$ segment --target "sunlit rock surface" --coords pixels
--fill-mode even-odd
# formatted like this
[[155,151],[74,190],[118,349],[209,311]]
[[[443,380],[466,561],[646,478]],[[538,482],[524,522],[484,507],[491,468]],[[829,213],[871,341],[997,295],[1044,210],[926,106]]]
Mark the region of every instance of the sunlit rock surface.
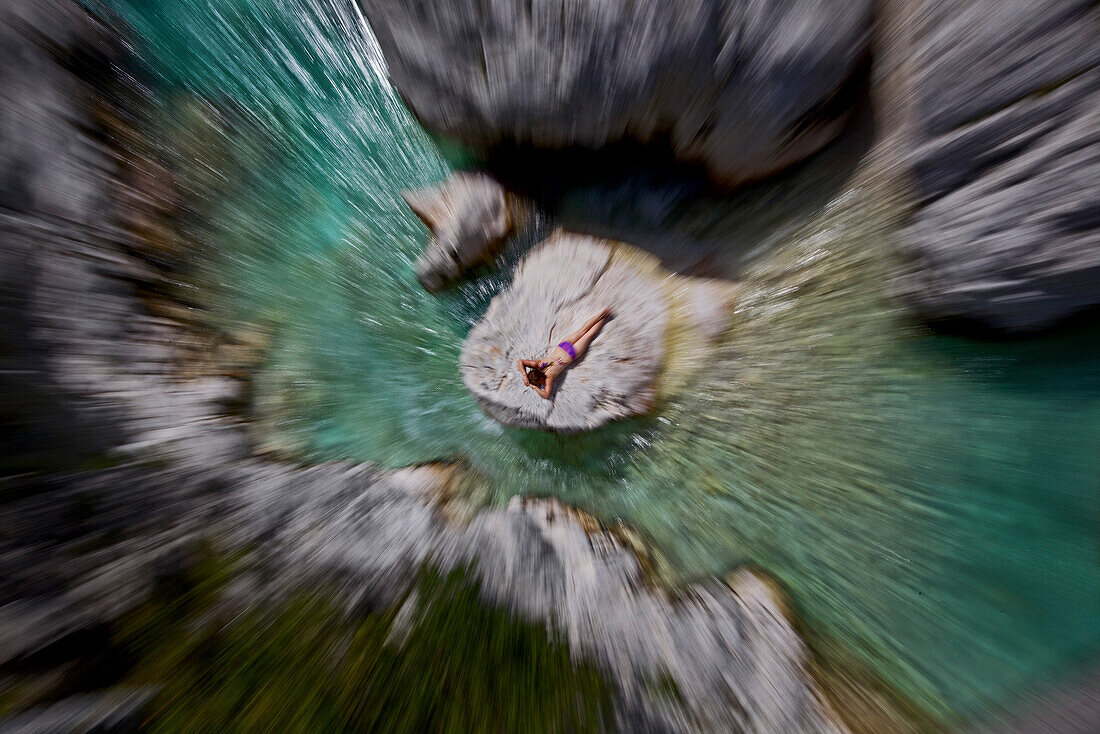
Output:
[[[668,303],[661,272],[613,242],[560,231],[534,249],[518,267],[512,285],[494,299],[486,313],[467,338],[460,362],[464,383],[489,415],[506,425],[571,433],[595,428],[609,421],[647,412],[657,394],[655,384],[664,356]],[[556,380],[550,401],[542,398],[525,385],[515,363],[520,358],[538,359],[548,355],[559,342],[606,306],[614,312],[590,345],[587,353]]]
[[1095,3],[985,0],[935,3],[921,25],[917,53],[916,147],[912,160],[922,204],[905,236],[905,252],[911,263],[901,289],[925,316],[937,319],[966,319],[1008,331],[1036,329],[1100,302],[1100,18]]
[[504,189],[493,179],[484,173],[456,173],[439,185],[407,192],[403,196],[410,207],[431,231],[431,238],[416,264],[417,277],[427,290],[435,292],[450,284],[468,269],[488,259],[503,241],[513,224],[506,202]]
[[531,3],[449,0],[424,6],[397,0],[361,0],[399,90],[426,127],[472,145],[528,144],[545,148],[576,146],[595,148],[621,140],[668,141],[680,159],[702,163],[716,179],[732,184],[769,175],[813,153],[837,134],[852,101],[846,84],[867,49],[871,3],[864,0],[771,1],[750,3],[649,0],[629,4],[571,0]]

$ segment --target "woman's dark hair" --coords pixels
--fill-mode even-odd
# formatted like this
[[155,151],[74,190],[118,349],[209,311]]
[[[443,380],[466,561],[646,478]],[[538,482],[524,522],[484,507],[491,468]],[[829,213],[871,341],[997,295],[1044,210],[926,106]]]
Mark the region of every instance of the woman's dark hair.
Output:
[[539,367],[527,367],[527,373],[528,379],[532,385],[541,389],[545,387],[546,375]]

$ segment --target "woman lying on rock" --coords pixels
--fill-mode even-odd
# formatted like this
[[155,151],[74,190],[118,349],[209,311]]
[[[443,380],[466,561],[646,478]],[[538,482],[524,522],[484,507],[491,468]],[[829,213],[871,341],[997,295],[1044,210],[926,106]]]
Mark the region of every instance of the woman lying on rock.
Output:
[[549,400],[555,378],[562,373],[574,362],[582,357],[591,341],[599,331],[606,320],[611,314],[611,308],[606,308],[588,321],[556,346],[546,360],[521,359],[517,361],[517,367],[522,375],[525,385],[529,386],[542,398]]

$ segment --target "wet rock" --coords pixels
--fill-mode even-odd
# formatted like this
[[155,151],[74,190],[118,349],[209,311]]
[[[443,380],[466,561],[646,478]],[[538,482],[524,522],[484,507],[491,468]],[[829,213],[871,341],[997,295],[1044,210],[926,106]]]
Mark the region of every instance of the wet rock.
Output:
[[[662,367],[669,304],[661,271],[647,261],[631,256],[631,248],[608,240],[558,231],[534,249],[518,266],[512,285],[494,299],[486,313],[466,339],[460,362],[464,383],[488,415],[506,425],[568,433],[592,430],[610,421],[647,412],[656,397],[655,381]],[[525,386],[515,362],[521,358],[537,359],[548,354],[560,341],[605,307],[612,307],[614,314],[590,345],[587,353],[556,380],[551,399],[547,401]]]
[[433,3],[430,9],[398,0],[361,0],[399,90],[425,127],[473,146],[528,145],[543,148],[581,147],[596,148],[618,141],[669,142],[678,158],[703,164],[715,178],[730,185],[769,175],[817,151],[837,134],[848,112],[854,85],[847,84],[867,49],[871,3],[864,0],[767,1],[744,3],[727,0],[651,0],[629,3],[556,0],[531,4],[504,1],[454,0]]
[[938,2],[924,22],[918,48],[916,146],[911,159],[922,205],[902,239],[909,264],[900,286],[901,294],[929,319],[966,320],[1004,331],[1036,330],[1100,302],[1100,42],[1100,11],[1094,3],[1059,0],[1043,1]]
[[436,292],[457,280],[463,272],[487,260],[503,242],[513,225],[507,205],[504,189],[493,178],[481,173],[456,173],[439,185],[408,192],[402,194],[410,207],[431,231],[431,239],[416,264],[418,278],[427,291]]

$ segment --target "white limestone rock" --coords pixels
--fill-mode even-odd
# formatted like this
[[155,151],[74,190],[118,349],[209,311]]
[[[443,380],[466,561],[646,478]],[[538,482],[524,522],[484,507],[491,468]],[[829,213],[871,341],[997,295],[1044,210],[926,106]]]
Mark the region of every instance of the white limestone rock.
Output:
[[[557,232],[530,252],[519,266],[512,285],[494,299],[486,313],[467,338],[461,358],[463,381],[487,414],[505,425],[570,433],[591,430],[614,420],[648,412],[656,397],[656,381],[663,363],[669,306],[665,284],[668,275],[626,246],[581,234]],[[607,306],[615,313],[592,342],[586,355],[557,379],[550,401],[526,387],[516,365],[517,359],[545,357],[566,336]]]

